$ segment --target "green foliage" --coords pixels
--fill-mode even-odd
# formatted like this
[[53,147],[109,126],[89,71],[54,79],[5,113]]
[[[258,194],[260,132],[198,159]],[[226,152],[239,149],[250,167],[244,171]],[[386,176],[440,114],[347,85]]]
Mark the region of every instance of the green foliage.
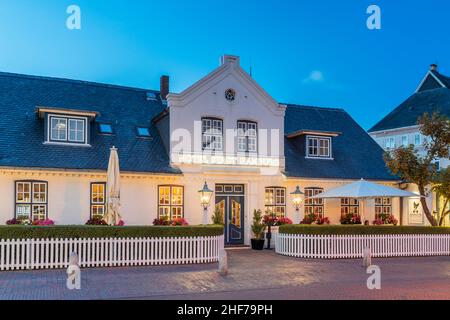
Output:
[[212,220],[213,224],[218,225],[224,225],[224,217],[222,212],[219,207],[216,207],[212,216]]
[[284,225],[279,227],[279,233],[292,234],[330,235],[366,235],[389,234],[450,234],[450,227],[433,227],[411,226],[373,226],[351,225]]
[[[442,184],[442,177],[450,180],[450,174],[445,176],[441,175],[434,164],[435,159],[442,158],[450,158],[450,120],[447,116],[436,113],[431,114],[425,113],[418,121],[419,129],[421,133],[428,137],[423,145],[425,151],[425,155],[421,155],[417,149],[412,145],[405,147],[401,147],[385,153],[384,159],[388,168],[396,175],[408,182],[416,184],[419,190],[421,196],[421,203],[426,216],[432,226],[442,225],[443,220],[439,221],[433,216],[425,198],[428,194],[427,190],[427,186],[431,185]],[[447,179],[445,183],[450,183]]]
[[16,225],[12,226],[0,226],[0,239],[57,238],[120,238],[153,237],[185,237],[208,236],[215,236],[223,234],[223,226],[219,225],[195,226],[179,226],[175,227],[169,226],[127,226],[123,227],[103,226],[27,226]]
[[253,216],[253,222],[251,228],[254,235],[255,239],[261,239],[265,230],[266,226],[267,225],[263,223],[262,218],[262,211],[260,210],[256,210],[255,208]]

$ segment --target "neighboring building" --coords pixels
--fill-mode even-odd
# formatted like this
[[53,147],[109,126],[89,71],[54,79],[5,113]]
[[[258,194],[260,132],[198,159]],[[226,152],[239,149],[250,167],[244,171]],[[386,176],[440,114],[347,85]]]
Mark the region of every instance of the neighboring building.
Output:
[[[420,133],[417,123],[418,118],[427,113],[431,114],[437,111],[450,117],[450,78],[439,73],[437,65],[433,64],[418,87],[415,93],[376,124],[369,130],[369,134],[373,137],[378,144],[386,150],[391,150],[401,146],[408,146],[412,144],[422,153],[424,153],[423,143],[427,138]],[[404,221],[409,224],[427,224],[428,222],[421,210],[417,208],[417,199],[404,199],[404,212],[407,217]],[[443,200],[435,195],[429,197],[429,206],[435,211],[440,209],[443,204]],[[436,164],[439,169],[448,167],[450,164],[450,159],[436,159]],[[416,186],[408,186],[410,191],[417,192]],[[450,220],[445,222],[449,224]]]
[[[296,216],[290,195],[298,184],[307,196],[362,178],[393,186],[398,182],[387,170],[382,158],[383,151],[344,110],[276,103],[240,66],[238,56],[223,56],[219,68],[179,94],[169,93],[169,78],[162,76],[160,91],[133,88],[71,80],[0,73],[0,223],[15,217],[38,219],[51,218],[58,224],[82,224],[91,217],[101,217],[105,210],[105,186],[109,149],[113,146],[118,148],[121,172],[121,212],[126,225],[150,225],[157,216],[183,217],[191,224],[200,224],[203,220],[198,192],[206,181],[214,193],[209,215],[214,211],[214,205],[225,213],[227,244],[249,243],[251,236],[250,226],[254,209],[268,210],[299,222],[305,212],[313,212],[330,217],[331,223],[338,223],[342,212],[359,213],[359,203],[346,199],[305,201],[301,209],[301,216]],[[374,199],[364,206],[364,216],[372,222],[376,212],[400,212],[400,199]]]

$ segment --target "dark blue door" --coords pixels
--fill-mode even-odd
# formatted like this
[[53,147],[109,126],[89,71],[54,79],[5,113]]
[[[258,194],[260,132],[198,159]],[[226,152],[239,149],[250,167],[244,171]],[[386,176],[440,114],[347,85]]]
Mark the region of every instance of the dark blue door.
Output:
[[237,244],[244,244],[244,186],[242,185],[220,184],[222,185],[216,185],[216,206],[222,213],[224,217],[225,229],[225,243],[230,245]]

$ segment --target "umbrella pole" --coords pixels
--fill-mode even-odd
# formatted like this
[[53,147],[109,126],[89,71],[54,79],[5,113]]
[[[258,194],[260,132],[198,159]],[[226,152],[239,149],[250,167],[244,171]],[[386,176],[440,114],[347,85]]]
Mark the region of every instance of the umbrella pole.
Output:
[[364,212],[365,206],[364,204],[365,200],[363,197],[361,200],[361,222],[363,226],[365,223],[365,217]]

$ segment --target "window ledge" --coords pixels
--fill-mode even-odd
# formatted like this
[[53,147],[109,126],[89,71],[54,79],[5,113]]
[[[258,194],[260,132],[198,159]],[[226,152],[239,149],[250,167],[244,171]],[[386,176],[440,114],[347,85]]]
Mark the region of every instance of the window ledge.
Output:
[[334,158],[330,157],[317,157],[305,156],[305,159],[323,160],[334,160]]
[[46,141],[42,143],[45,145],[49,145],[66,146],[83,147],[93,147],[90,144],[80,143],[61,142],[58,142]]

